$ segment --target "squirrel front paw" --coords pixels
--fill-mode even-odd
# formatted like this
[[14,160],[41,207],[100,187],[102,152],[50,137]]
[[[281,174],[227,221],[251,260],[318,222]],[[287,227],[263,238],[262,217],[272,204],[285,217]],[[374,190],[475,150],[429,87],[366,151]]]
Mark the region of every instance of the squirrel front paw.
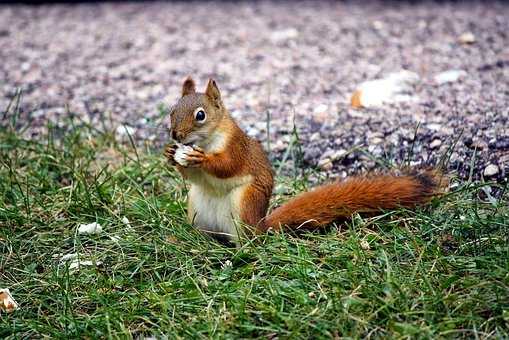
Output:
[[205,155],[204,151],[200,148],[196,146],[190,146],[179,144],[174,154],[173,158],[176,163],[184,167],[198,167],[202,164],[205,159]]
[[174,144],[170,144],[166,146],[164,151],[164,155],[167,159],[170,164],[173,165],[177,164],[174,158],[175,156],[176,151],[178,147],[178,145]]

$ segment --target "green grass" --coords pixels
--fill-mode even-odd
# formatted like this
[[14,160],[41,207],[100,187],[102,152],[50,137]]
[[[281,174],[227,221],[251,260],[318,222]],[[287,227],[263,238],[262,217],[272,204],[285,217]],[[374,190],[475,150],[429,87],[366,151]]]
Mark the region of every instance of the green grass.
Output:
[[[499,194],[486,196],[486,183],[462,183],[451,193],[433,202],[432,206],[415,211],[398,211],[371,218],[354,217],[348,225],[333,226],[327,231],[302,235],[278,234],[264,235],[238,248],[226,247],[202,235],[185,222],[186,185],[173,170],[167,167],[160,153],[116,143],[113,135],[78,126],[58,140],[51,136],[30,141],[7,125],[0,129],[0,288],[9,288],[20,306],[13,314],[0,314],[0,338],[55,337],[119,338],[166,335],[170,338],[236,338],[245,337],[279,338],[382,337],[509,337],[509,196],[504,185],[491,184]],[[81,260],[91,260],[93,264],[73,271],[61,256],[76,252]],[[78,224],[98,222],[105,228],[99,235],[77,235]],[[279,177],[277,182],[291,194],[304,187],[303,183]],[[286,197],[278,196],[276,201],[281,202]]]

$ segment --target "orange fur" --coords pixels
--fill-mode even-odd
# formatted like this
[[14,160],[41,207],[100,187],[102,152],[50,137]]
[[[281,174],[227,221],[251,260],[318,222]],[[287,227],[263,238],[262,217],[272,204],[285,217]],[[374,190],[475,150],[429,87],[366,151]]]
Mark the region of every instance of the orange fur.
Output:
[[261,232],[271,228],[277,230],[284,226],[315,228],[324,226],[334,221],[348,218],[354,213],[374,213],[382,210],[393,209],[400,207],[412,208],[417,205],[426,203],[438,193],[441,181],[436,172],[428,171],[424,173],[400,176],[383,175],[370,178],[355,177],[341,182],[321,186],[311,191],[299,195],[275,210],[267,216],[260,226]]
[[217,130],[225,133],[229,138],[224,149],[221,152],[206,154],[203,162],[201,168],[205,171],[219,178],[227,178],[239,175],[249,174],[245,166],[243,154],[249,149],[249,141],[233,120],[229,119],[229,117],[225,117],[219,124]]
[[250,185],[248,189],[244,193],[241,203],[240,218],[242,222],[254,228],[248,232],[254,235],[255,229],[258,224],[266,215],[269,203],[270,198],[270,194],[269,194],[259,187],[255,185]]
[[361,97],[362,93],[360,90],[356,90],[353,94],[351,98],[351,106],[356,109],[358,109],[362,107]]

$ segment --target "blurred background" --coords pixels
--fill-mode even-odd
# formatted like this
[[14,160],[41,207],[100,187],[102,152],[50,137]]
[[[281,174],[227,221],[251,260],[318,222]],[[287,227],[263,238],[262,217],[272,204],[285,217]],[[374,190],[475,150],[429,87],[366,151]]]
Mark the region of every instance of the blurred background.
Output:
[[[475,178],[504,179],[509,171],[509,5],[503,2],[479,1],[438,2],[352,1],[254,1],[236,2],[216,1],[150,2],[12,3],[0,4],[0,109],[5,109],[21,88],[19,125],[29,126],[26,133],[38,139],[49,120],[63,131],[67,128],[66,117],[71,115],[81,122],[116,131],[119,138],[126,138],[126,128],[140,142],[151,142],[156,148],[165,142],[165,114],[167,107],[178,99],[183,78],[191,74],[202,89],[210,76],[217,80],[227,107],[247,132],[262,141],[273,159],[282,159],[297,131],[301,147],[300,165],[315,165],[336,177],[380,167],[380,158],[400,163],[407,159],[413,165],[436,164],[441,157],[449,157],[449,167],[465,179],[472,170]],[[366,91],[380,91],[394,85],[395,89],[378,102],[369,99]],[[403,75],[402,84],[394,84],[394,79]],[[377,79],[389,82],[364,84]]]

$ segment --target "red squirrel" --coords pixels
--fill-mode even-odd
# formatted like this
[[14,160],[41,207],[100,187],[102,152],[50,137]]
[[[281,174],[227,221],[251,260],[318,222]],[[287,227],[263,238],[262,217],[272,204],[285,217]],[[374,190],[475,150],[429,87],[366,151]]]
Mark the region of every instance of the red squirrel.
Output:
[[170,133],[175,142],[166,147],[165,156],[190,183],[187,205],[189,223],[203,231],[233,241],[270,230],[278,230],[283,227],[312,229],[323,227],[335,221],[347,219],[354,213],[372,214],[379,211],[401,207],[411,208],[428,202],[440,192],[441,180],[436,171],[431,170],[398,176],[394,175],[382,175],[353,178],[321,186],[299,195],[267,214],[274,183],[273,172],[269,161],[260,143],[245,134],[231,116],[222,101],[219,88],[213,79],[209,79],[205,92],[197,93],[194,80],[189,77],[183,83],[181,97],[170,111],[171,122]]

